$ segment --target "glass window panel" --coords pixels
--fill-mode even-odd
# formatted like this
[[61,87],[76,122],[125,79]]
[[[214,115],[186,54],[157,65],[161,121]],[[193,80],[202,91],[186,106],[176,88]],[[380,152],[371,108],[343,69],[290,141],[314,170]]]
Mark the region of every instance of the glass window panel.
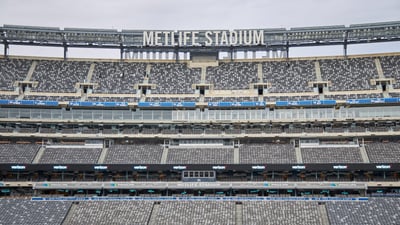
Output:
[[123,111],[123,119],[126,120],[132,120],[133,119],[133,115],[132,111]]
[[46,109],[40,111],[41,117],[41,118],[46,119],[51,119],[52,117],[52,111],[48,110],[44,110]]
[[155,111],[157,110],[153,111],[153,118],[151,119],[156,120],[161,120],[162,118],[162,111]]
[[135,119],[133,120],[142,120],[143,118],[142,111],[138,111],[134,112],[133,118]]
[[152,115],[153,117],[152,111],[142,111],[143,115],[143,120],[152,120]]
[[114,112],[113,110],[113,119],[116,120],[123,120],[123,112],[119,110],[115,110]]
[[12,108],[14,109],[9,109],[9,117],[12,118],[19,118],[20,114],[18,109]]
[[63,119],[72,119],[73,116],[71,111],[68,111],[62,110],[61,113]]
[[246,112],[244,110],[240,110],[239,113],[239,120],[245,120],[246,118]]
[[101,116],[103,120],[112,120],[112,111],[107,110],[103,110],[100,112],[98,113],[101,113]]
[[60,110],[52,110],[51,113],[52,114],[51,118],[54,119],[63,119],[62,115],[62,111]]
[[100,111],[93,111],[93,120],[102,120],[103,118],[102,113],[103,115],[103,111],[102,110]]
[[0,109],[0,118],[8,118],[8,114],[9,110],[5,109]]
[[88,120],[92,120],[93,118],[93,116],[92,111],[84,110],[82,113],[83,119]]
[[78,110],[74,110],[72,111],[73,117],[73,119],[83,119],[82,111]]

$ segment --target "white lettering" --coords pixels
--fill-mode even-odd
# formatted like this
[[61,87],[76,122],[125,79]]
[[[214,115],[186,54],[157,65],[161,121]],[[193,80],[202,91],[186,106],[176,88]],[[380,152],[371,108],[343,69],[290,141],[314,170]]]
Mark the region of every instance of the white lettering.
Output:
[[147,166],[134,166],[134,169],[137,170],[146,170],[147,168]]
[[292,169],[305,169],[306,167],[302,165],[295,165],[297,166],[292,166]]
[[250,31],[246,31],[246,29],[243,33],[244,38],[243,36],[244,44],[247,45],[251,45],[252,43],[252,32]]
[[376,168],[379,169],[390,169],[391,167],[391,165],[376,165]]
[[219,34],[222,32],[218,31],[214,31],[215,41],[215,43],[216,47],[219,43]]
[[179,46],[182,46],[183,37],[182,36],[182,32],[177,33],[179,34],[178,37],[179,35],[178,40]]
[[184,166],[173,166],[173,169],[180,170],[186,169],[188,167]]
[[190,38],[189,36],[191,32],[184,32],[183,36],[184,34],[184,39],[183,43],[185,43],[182,45],[186,46],[187,45],[187,41],[191,39]]
[[193,46],[197,46],[200,44],[196,41],[198,41],[198,36],[199,32],[192,32],[192,44]]
[[175,32],[171,32],[171,46],[174,46],[175,44]]
[[254,38],[253,42],[255,42],[252,44],[257,45],[264,45],[264,34],[263,30],[261,30],[257,32],[257,30],[254,30],[253,33],[253,38]]
[[347,165],[334,165],[333,168],[336,169],[347,169]]
[[150,32],[144,31],[143,34],[143,46],[152,46],[154,42],[153,33],[151,30]]
[[156,31],[154,35],[155,39],[154,37],[155,41],[155,45],[157,46],[162,45],[161,40],[161,35],[160,37],[161,33],[162,32]]
[[170,33],[168,32],[162,32],[164,33],[164,37],[165,41],[164,39],[164,45],[167,46],[169,45],[169,37]]
[[[181,31],[177,32],[171,31],[143,31],[143,46],[189,46],[187,45],[195,46],[199,46],[203,45],[208,46],[227,46],[231,45],[235,46],[248,45],[264,45],[264,30],[243,30],[225,31],[215,30],[213,31]],[[381,102],[381,99],[375,99],[371,101],[377,102]],[[13,101],[8,104],[20,104],[16,101]]]
[[25,166],[15,165],[16,166],[11,166],[11,169],[25,169],[26,167]]
[[227,32],[225,31],[224,30],[221,34],[221,41],[220,45],[228,45],[228,41]]
[[265,166],[252,166],[252,169],[257,169],[258,170],[265,169]]
[[206,31],[205,34],[205,38],[207,39],[205,43],[206,46],[209,46],[213,44],[212,37],[211,39],[212,32],[210,31]]
[[62,170],[67,169],[67,166],[63,166],[59,165],[60,166],[53,166],[53,169],[58,169]]
[[230,33],[230,37],[229,39],[230,45],[236,45],[238,41],[237,35],[238,37],[238,35],[236,31],[231,31]]
[[219,170],[221,170],[225,169],[225,166],[213,166],[212,169]]
[[106,166],[94,166],[94,169],[99,170],[105,170],[109,168]]

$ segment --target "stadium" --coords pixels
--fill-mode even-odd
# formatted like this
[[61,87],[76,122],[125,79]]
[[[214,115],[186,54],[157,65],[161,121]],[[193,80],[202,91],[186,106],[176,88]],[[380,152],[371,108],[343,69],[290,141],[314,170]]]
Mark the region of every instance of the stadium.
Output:
[[[310,27],[240,30],[189,30],[177,31],[89,29],[2,25],[0,31],[4,53],[0,57],[0,224],[149,224],[222,224],[227,225],[290,224],[325,225],[348,224],[400,224],[400,52],[358,55],[347,55],[347,45],[400,41],[400,21],[343,26]],[[9,55],[9,47],[18,46],[49,46],[64,49],[64,58],[20,56]],[[342,45],[344,54],[340,56],[292,58],[289,50],[297,47]],[[96,59],[68,58],[70,48],[118,49],[121,59]]]

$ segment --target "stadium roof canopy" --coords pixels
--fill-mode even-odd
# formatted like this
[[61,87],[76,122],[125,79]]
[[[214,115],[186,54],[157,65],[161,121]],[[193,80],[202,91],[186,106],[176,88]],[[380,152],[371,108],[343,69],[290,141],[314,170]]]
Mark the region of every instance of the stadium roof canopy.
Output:
[[12,25],[4,25],[0,27],[1,42],[4,46],[4,55],[8,54],[9,45],[49,46],[64,47],[65,58],[67,49],[72,47],[85,48],[103,48],[120,49],[122,58],[122,53],[127,51],[146,52],[219,52],[281,50],[286,52],[291,47],[319,46],[328,45],[343,45],[346,51],[348,44],[379,42],[400,41],[400,21],[388,22],[361,24],[354,24],[347,27],[343,25],[332,26],[300,27],[287,29],[283,28],[271,29],[213,30],[129,30],[101,29],[44,27]]

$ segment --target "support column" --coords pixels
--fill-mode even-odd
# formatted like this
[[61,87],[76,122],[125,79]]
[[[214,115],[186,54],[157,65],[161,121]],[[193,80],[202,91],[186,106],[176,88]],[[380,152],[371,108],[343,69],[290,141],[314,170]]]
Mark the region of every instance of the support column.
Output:
[[176,61],[179,61],[180,56],[179,55],[179,50],[176,50],[175,53],[175,57]]
[[123,54],[125,59],[130,59],[130,52],[124,52]]
[[344,41],[344,47],[343,45],[344,48],[343,49],[345,58],[346,56],[347,58],[347,45],[348,33],[346,30],[344,34],[343,33]]
[[64,45],[64,60],[68,59],[67,58],[67,55],[68,49],[67,45]]
[[272,58],[278,58],[278,54],[277,50],[272,50],[271,54],[272,52]]
[[266,58],[270,58],[270,51],[268,49],[266,52]]
[[228,55],[227,56],[231,61],[232,59],[232,53],[231,52],[227,52]]
[[4,42],[4,56],[7,57],[8,57],[9,49],[9,44],[6,42]]
[[286,52],[286,58],[289,58],[289,42],[287,42],[286,45],[286,50],[285,48]]

